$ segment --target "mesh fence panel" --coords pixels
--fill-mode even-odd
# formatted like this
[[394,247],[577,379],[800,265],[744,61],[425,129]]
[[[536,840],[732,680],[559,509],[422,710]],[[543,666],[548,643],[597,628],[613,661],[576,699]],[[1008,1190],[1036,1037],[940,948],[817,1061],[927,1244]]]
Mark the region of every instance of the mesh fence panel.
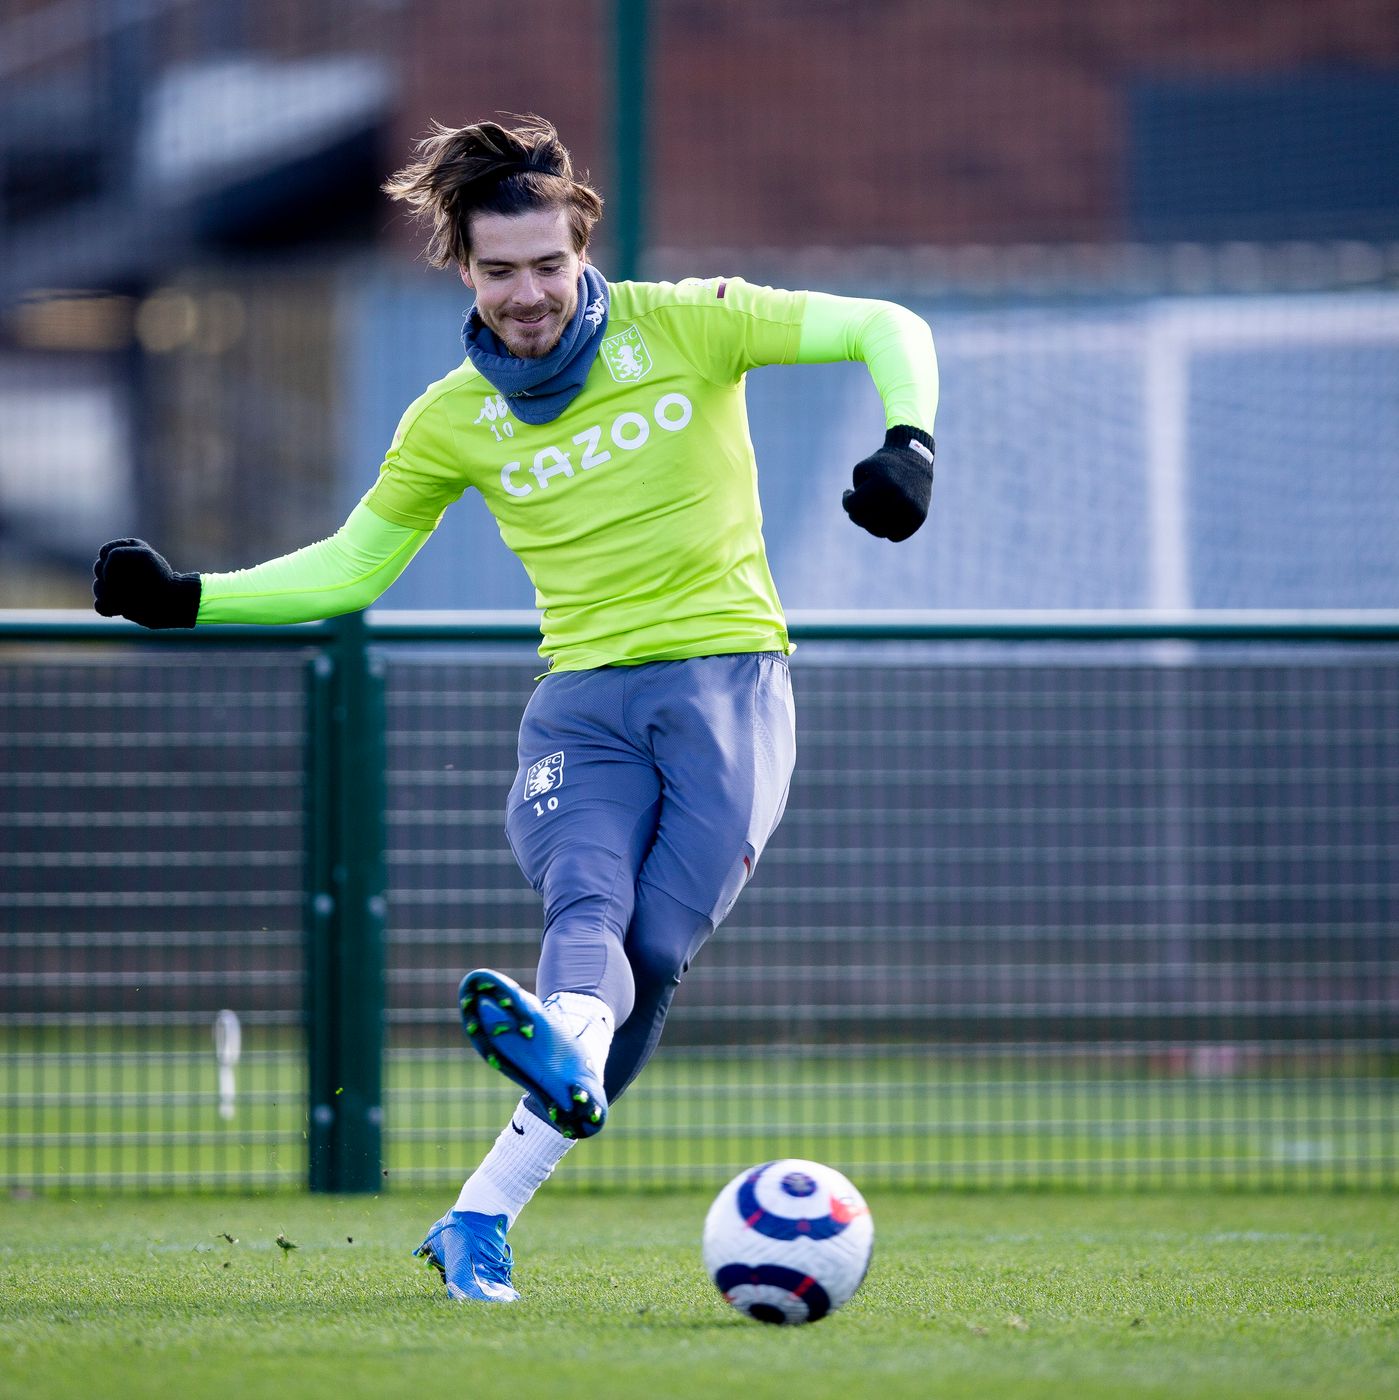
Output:
[[[885,647],[809,646],[795,660],[801,751],[788,814],[734,915],[702,953],[679,995],[660,1054],[611,1117],[607,1133],[571,1158],[561,1183],[710,1181],[764,1156],[788,1154],[838,1161],[871,1182],[1356,1182],[1394,1179],[1396,818],[1399,814],[1399,655],[1341,650],[1302,657],[1266,650]],[[443,659],[394,668],[388,1155],[396,1179],[460,1178],[503,1123],[515,1095],[468,1062],[451,1003],[457,977],[470,966],[492,963],[532,983],[538,913],[501,836],[503,798],[514,769],[514,730],[533,666],[503,658],[484,665]]]
[[532,984],[539,937],[538,900],[516,867],[504,837],[503,802],[514,774],[515,732],[541,663],[529,647],[478,657],[397,655],[388,672],[388,1015],[385,1074],[385,1158],[391,1182],[464,1179],[519,1097],[505,1081],[471,1063],[454,1004],[461,975],[477,965],[516,970]]
[[[15,1186],[299,1185],[305,1178],[302,893],[304,703],[299,661],[256,654],[96,655],[35,648],[0,652],[0,1133],[0,1175]],[[238,1017],[239,1043],[230,1099],[221,1090],[214,1021],[225,1009]]]
[[[1391,1184],[1397,1179],[1395,899],[1399,881],[1399,647],[1020,643],[806,643],[794,659],[801,750],[788,813],[743,900],[691,969],[657,1059],[558,1180],[576,1187],[711,1182],[767,1155],[795,1154],[833,1161],[873,1184]],[[4,655],[0,963],[0,1169],[13,1187],[295,1185],[306,1176],[303,915],[305,660],[291,655],[87,653],[12,649]],[[384,1165],[391,1185],[459,1182],[504,1121],[516,1095],[466,1050],[452,1004],[457,979],[472,965],[496,965],[532,985],[538,940],[538,902],[515,868],[501,831],[517,723],[539,665],[529,648],[391,648],[389,655],[389,922]],[[222,1010],[238,1014],[243,1049],[226,1118],[212,1026]]]

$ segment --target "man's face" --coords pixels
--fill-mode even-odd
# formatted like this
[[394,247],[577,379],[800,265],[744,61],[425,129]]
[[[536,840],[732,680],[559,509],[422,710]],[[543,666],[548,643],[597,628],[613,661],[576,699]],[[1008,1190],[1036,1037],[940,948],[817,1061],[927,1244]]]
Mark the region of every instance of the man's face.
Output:
[[476,293],[476,305],[482,320],[517,358],[540,358],[554,349],[577,310],[579,277],[585,256],[575,252],[566,208],[531,211],[512,216],[489,213],[473,214],[470,227],[471,247],[467,266],[461,270],[462,281]]

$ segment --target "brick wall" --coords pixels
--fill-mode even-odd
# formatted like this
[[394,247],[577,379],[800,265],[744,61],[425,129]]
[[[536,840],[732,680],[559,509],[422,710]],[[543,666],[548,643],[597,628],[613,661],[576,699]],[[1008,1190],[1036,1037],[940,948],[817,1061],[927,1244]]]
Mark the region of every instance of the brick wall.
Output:
[[[1389,0],[942,0],[653,0],[651,243],[682,246],[829,243],[833,245],[1090,240],[1124,237],[1126,92],[1134,77],[1279,72],[1309,68],[1399,69],[1399,6]],[[426,0],[411,9],[404,49],[407,99],[393,148],[401,151],[431,116],[465,122],[501,109],[543,111],[606,188],[610,164],[611,0],[526,0],[482,7],[469,19],[450,0]]]

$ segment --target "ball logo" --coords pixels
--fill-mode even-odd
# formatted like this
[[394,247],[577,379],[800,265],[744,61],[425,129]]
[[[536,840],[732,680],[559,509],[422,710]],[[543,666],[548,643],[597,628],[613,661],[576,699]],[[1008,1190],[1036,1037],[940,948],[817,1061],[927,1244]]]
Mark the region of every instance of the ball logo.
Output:
[[830,1214],[832,1219],[843,1225],[848,1224],[861,1215],[868,1214],[868,1207],[862,1202],[855,1202],[851,1200],[833,1196],[830,1201]]
[[[773,1164],[767,1163],[750,1173],[739,1189],[737,1199],[738,1209],[748,1227],[771,1239],[790,1240],[800,1237],[808,1237],[818,1240],[828,1239],[844,1230],[849,1223],[849,1219],[837,1219],[834,1213],[818,1217],[791,1217],[778,1214],[763,1206],[758,1195],[759,1184],[763,1176]],[[792,1195],[804,1194],[800,1192],[788,1192]],[[812,1187],[814,1192],[816,1184],[813,1180]],[[785,1179],[781,1185],[786,1189]]]

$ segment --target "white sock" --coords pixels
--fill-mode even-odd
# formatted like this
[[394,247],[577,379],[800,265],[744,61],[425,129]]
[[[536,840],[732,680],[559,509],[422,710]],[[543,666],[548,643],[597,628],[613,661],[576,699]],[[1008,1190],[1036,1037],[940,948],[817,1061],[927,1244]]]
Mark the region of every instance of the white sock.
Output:
[[577,1142],[563,1137],[558,1131],[526,1109],[523,1099],[480,1165],[463,1186],[454,1209],[481,1213],[489,1216],[506,1215],[508,1229],[539,1187],[548,1179],[561,1159]]
[[615,1027],[613,1014],[606,1002],[596,996],[574,992],[557,992],[546,999],[543,1005],[562,1014],[565,1022],[582,1043],[585,1056],[594,1072],[602,1077]]

